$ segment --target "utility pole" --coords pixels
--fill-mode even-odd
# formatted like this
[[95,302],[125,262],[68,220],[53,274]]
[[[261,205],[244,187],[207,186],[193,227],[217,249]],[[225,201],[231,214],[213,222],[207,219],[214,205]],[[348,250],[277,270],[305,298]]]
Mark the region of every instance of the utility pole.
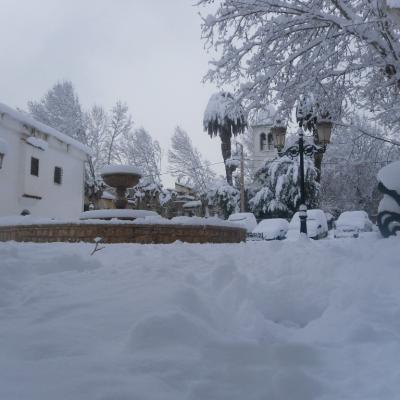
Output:
[[240,147],[240,168],[241,172],[240,179],[240,210],[241,212],[245,212],[245,200],[244,181],[244,153],[243,144],[237,142],[236,145]]

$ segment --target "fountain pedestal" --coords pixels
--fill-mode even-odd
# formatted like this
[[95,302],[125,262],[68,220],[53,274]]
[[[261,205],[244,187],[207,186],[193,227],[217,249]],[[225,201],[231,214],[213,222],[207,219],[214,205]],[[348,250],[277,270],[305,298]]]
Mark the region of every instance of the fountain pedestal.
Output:
[[137,185],[142,175],[135,167],[127,166],[107,166],[102,170],[101,174],[103,181],[109,186],[116,189],[116,199],[113,201],[117,209],[125,209],[128,203],[126,196],[126,190]]

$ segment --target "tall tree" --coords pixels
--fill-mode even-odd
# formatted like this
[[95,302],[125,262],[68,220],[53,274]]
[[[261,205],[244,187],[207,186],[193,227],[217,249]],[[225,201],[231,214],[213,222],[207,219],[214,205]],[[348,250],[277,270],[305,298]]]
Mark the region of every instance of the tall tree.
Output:
[[28,101],[28,108],[31,115],[36,119],[84,143],[86,142],[85,135],[84,114],[77,95],[71,81],[58,82],[38,101]]
[[142,170],[143,176],[142,182],[159,185],[161,181],[160,176],[162,153],[161,148],[158,141],[154,140],[148,132],[143,128],[139,128],[132,132],[129,130],[124,131],[119,148],[119,156],[122,161],[137,166]]
[[119,145],[119,141],[125,136],[125,137],[129,135],[132,129],[133,125],[133,121],[128,108],[127,104],[120,101],[117,101],[111,112],[109,128],[109,133],[106,140],[106,163],[110,164],[114,162],[120,162],[120,153],[121,149]]
[[85,114],[85,123],[86,129],[85,133],[86,139],[86,143],[92,150],[91,161],[93,169],[93,178],[97,177],[102,167],[107,164],[106,156],[107,152],[106,144],[110,133],[109,120],[107,113],[103,107],[95,105]]
[[193,146],[192,142],[189,136],[184,130],[177,126],[171,140],[171,148],[168,153],[169,168],[171,175],[176,177],[185,184],[193,187],[198,192],[205,193],[214,179],[215,179],[215,173],[211,170],[209,161],[203,159],[197,148]]
[[[376,177],[379,170],[389,162],[400,158],[400,148],[360,133],[350,128],[342,127],[337,127],[332,138],[332,142],[327,151],[325,159],[324,173],[321,180],[321,202],[323,208],[329,210],[333,213],[337,213],[348,210],[355,210],[362,209],[373,215],[377,213],[378,204],[382,196],[378,190],[378,182]],[[378,137],[382,135],[378,126],[367,125],[368,130],[375,133]],[[359,124],[360,120],[355,122]]]
[[219,136],[221,140],[221,150],[225,166],[226,176],[228,184],[232,186],[232,175],[234,168],[226,161],[231,158],[231,137],[243,133],[247,125],[246,115],[239,101],[230,93],[224,91],[213,94],[210,98],[204,113],[203,124],[204,130],[207,131],[210,137]]
[[218,56],[206,78],[219,84],[235,84],[238,88],[238,97],[246,99],[249,107],[261,108],[270,101],[280,104],[280,109],[289,115],[300,95],[312,90],[320,102],[329,102],[334,120],[337,113],[351,113],[356,109],[367,108],[388,127],[396,131],[400,125],[400,100],[400,24],[387,15],[386,0],[311,0],[307,1],[293,0],[220,0],[216,8],[214,0],[200,0],[199,4],[210,8],[213,14],[203,18],[202,33],[210,47],[216,48]]

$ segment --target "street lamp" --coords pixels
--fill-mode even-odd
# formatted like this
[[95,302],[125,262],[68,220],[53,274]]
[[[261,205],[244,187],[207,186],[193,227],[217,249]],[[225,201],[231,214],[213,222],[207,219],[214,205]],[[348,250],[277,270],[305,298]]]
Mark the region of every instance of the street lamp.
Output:
[[299,156],[300,160],[300,205],[299,209],[300,225],[300,232],[307,235],[307,226],[306,222],[307,216],[307,209],[305,204],[306,200],[305,195],[304,161],[304,155],[312,157],[314,154],[323,153],[326,151],[326,145],[330,143],[330,139],[332,127],[332,122],[327,119],[322,119],[316,123],[317,137],[318,145],[306,143],[304,140],[304,135],[303,128],[299,128],[298,133],[299,138],[295,143],[283,151],[285,142],[286,127],[282,125],[281,121],[278,121],[271,129],[274,139],[275,147],[277,148],[279,157],[286,156],[293,158]]

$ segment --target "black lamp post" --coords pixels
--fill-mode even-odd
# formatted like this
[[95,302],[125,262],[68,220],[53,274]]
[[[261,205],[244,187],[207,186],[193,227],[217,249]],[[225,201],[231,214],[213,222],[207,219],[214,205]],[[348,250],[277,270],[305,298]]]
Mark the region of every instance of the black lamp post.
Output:
[[306,222],[307,218],[307,213],[305,189],[304,164],[304,155],[309,156],[319,153],[324,153],[326,150],[326,145],[330,143],[330,139],[332,127],[332,122],[328,120],[321,120],[316,122],[316,127],[318,140],[318,144],[310,144],[305,142],[303,128],[299,128],[298,133],[299,138],[295,143],[287,148],[283,151],[285,144],[286,127],[282,125],[281,121],[278,121],[271,129],[274,139],[275,147],[277,148],[279,157],[286,156],[293,158],[299,156],[300,166],[300,205],[299,209],[300,225],[300,232],[307,235],[307,226]]

